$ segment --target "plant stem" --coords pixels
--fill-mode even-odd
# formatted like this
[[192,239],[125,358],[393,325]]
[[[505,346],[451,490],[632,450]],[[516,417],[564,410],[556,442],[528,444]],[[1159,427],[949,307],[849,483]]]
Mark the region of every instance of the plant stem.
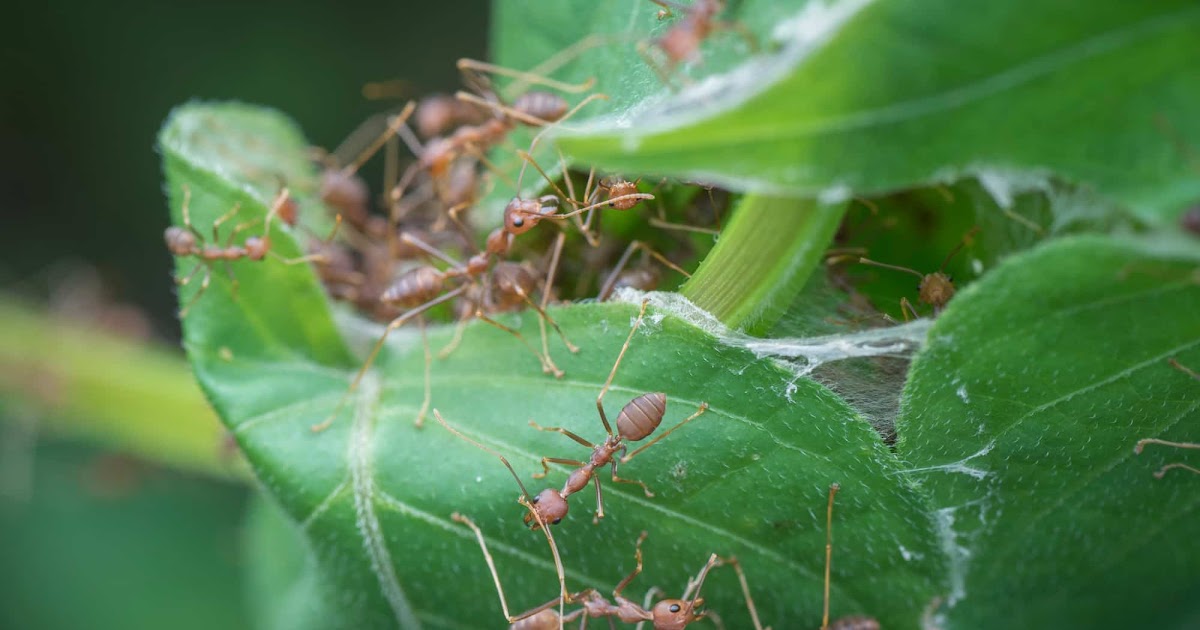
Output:
[[748,194],[741,199],[729,224],[725,226],[716,245],[681,291],[683,295],[730,327],[752,334],[761,334],[777,321],[817,267],[846,210],[847,203],[821,204],[814,200]]
[[27,306],[7,296],[0,295],[0,389],[11,411],[13,401],[33,410],[41,426],[66,436],[85,439],[162,465],[226,479],[247,478],[248,474],[238,455],[223,447],[225,432],[196,384],[181,354],[143,341],[135,341]]

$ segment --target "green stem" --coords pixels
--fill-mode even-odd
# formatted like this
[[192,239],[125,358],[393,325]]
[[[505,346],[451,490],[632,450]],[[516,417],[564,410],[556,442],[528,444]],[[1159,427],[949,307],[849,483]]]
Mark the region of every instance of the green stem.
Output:
[[34,411],[41,427],[66,436],[85,439],[163,465],[222,478],[247,478],[247,472],[239,457],[223,446],[225,432],[204,398],[181,354],[145,342],[128,340],[102,330],[49,314],[0,295],[0,396],[10,402],[3,407],[11,411],[13,400]]
[[748,194],[740,201],[732,219],[724,228],[716,245],[681,291],[683,295],[730,327],[752,334],[761,334],[779,319],[818,265],[846,210],[847,203],[822,204],[813,200]]

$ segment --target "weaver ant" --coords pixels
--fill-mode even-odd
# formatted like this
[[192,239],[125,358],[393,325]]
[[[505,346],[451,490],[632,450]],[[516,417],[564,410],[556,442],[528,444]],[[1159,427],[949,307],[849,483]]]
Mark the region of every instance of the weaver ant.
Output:
[[[587,462],[568,459],[542,457],[543,472],[535,474],[533,478],[544,478],[549,472],[548,462],[578,467],[569,474],[562,489],[547,488],[532,499],[540,518],[531,525],[533,519],[527,514],[524,523],[536,529],[543,523],[557,524],[566,516],[568,509],[567,497],[584,488],[590,481],[594,481],[597,498],[597,511],[593,523],[604,517],[600,479],[595,474],[596,470],[606,465],[611,465],[613,482],[638,484],[649,498],[654,496],[644,482],[617,477],[618,463],[626,463],[634,457],[702,414],[708,409],[707,403],[701,403],[697,411],[654,439],[626,455],[625,441],[639,441],[649,436],[661,424],[666,408],[666,394],[660,392],[643,394],[634,398],[623,407],[617,418],[618,433],[614,434],[603,407],[603,399],[611,385],[621,361],[643,320],[648,302],[644,301],[638,316],[596,401],[598,413],[608,435],[602,444],[593,444],[563,427],[542,427],[531,420],[530,425],[539,430],[561,433],[593,451]],[[497,453],[456,432],[459,436],[493,454]],[[508,464],[501,455],[501,460]]]
[[[738,575],[749,610],[757,628],[761,630],[756,609],[740,564],[736,558],[724,558],[713,553],[695,578],[691,578],[682,596],[677,599],[664,599],[650,606],[650,598],[658,589],[652,589],[642,605],[622,596],[622,592],[643,569],[642,545],[648,534],[643,531],[636,542],[635,551],[636,566],[614,589],[611,602],[594,589],[590,588],[573,594],[563,595],[518,615],[511,614],[494,562],[480,528],[466,516],[456,513],[451,518],[472,529],[483,553],[499,597],[503,613],[510,624],[510,630],[536,630],[561,628],[563,623],[580,619],[583,628],[588,618],[615,618],[624,623],[643,623],[649,620],[655,630],[680,630],[694,622],[707,617],[714,613],[700,610],[704,603],[700,591],[709,573],[715,566],[732,565]],[[564,615],[561,611],[564,603],[576,603],[582,607]]]
[[323,256],[319,254],[290,259],[282,257],[272,251],[269,235],[272,219],[280,213],[295,210],[287,189],[283,188],[275,198],[267,215],[261,236],[250,236],[240,246],[232,243],[237,234],[256,225],[258,220],[238,224],[227,236],[224,245],[220,245],[219,228],[223,223],[235,217],[241,209],[240,201],[212,223],[212,241],[206,240],[202,233],[191,223],[190,214],[191,190],[185,183],[182,187],[184,195],[181,211],[184,226],[169,226],[163,234],[168,251],[175,256],[196,258],[199,262],[187,276],[176,280],[180,287],[189,284],[199,270],[204,268],[204,275],[200,287],[180,312],[180,317],[185,317],[190,308],[197,302],[210,285],[213,264],[219,261],[223,263],[232,284],[231,293],[236,296],[238,282],[229,263],[241,259],[261,261],[269,254],[288,265],[324,260]]
[[[1147,444],[1154,444],[1183,449],[1200,449],[1200,443],[1180,442],[1167,441],[1155,438],[1145,438],[1138,441],[1134,448],[1135,454],[1140,454]],[[1200,469],[1180,462],[1174,462],[1165,465],[1153,473],[1155,478],[1162,479],[1168,470],[1177,469],[1185,470],[1200,475]],[[1200,374],[1185,366],[1173,357],[1167,360],[1171,366],[1200,382]]]
[[[934,316],[938,316],[955,294],[956,290],[952,277],[944,273],[945,267],[954,256],[958,254],[969,241],[969,239],[979,231],[979,226],[970,229],[963,237],[958,244],[946,257],[937,271],[929,274],[923,274],[910,268],[877,262],[863,257],[858,258],[858,262],[875,266],[913,274],[920,278],[918,300],[922,303],[932,306]],[[911,303],[904,296],[901,300],[901,309],[907,322],[910,313],[914,319],[920,317]]]
[[[670,74],[679,64],[695,61],[699,58],[700,46],[711,33],[717,30],[730,30],[736,32],[745,40],[752,51],[759,49],[756,38],[741,23],[719,21],[714,18],[725,8],[725,0],[697,0],[691,5],[683,5],[667,0],[649,0],[664,8],[656,14],[659,21],[673,15],[673,10],[680,10],[684,15],[680,20],[669,28],[667,32],[650,43],[642,42],[637,45],[638,52],[666,85],[671,86]],[[665,63],[661,64],[648,52],[651,46],[657,48],[665,58]]]

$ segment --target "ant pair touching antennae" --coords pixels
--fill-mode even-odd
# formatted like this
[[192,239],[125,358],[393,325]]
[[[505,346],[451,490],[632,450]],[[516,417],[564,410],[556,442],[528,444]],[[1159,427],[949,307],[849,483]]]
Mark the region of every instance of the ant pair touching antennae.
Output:
[[[689,579],[682,596],[676,599],[665,599],[651,605],[652,597],[662,592],[656,587],[649,590],[643,603],[639,604],[622,596],[622,592],[643,569],[642,545],[648,534],[642,531],[635,545],[635,567],[614,589],[611,602],[591,587],[570,595],[566,590],[564,572],[558,551],[549,537],[562,592],[558,597],[517,615],[511,615],[501,580],[481,529],[470,518],[455,512],[451,519],[471,528],[483,554],[500,601],[502,611],[512,630],[548,630],[562,627],[563,623],[579,619],[581,629],[589,618],[614,618],[625,623],[638,623],[639,630],[649,620],[654,630],[682,630],[695,621],[711,617],[721,629],[725,626],[715,611],[703,610],[704,601],[700,592],[711,570],[728,564],[734,568],[751,621],[756,630],[764,630],[744,570],[736,557],[723,557],[713,553],[696,576]],[[835,483],[830,485],[827,505],[824,590],[821,630],[879,630],[881,624],[873,618],[861,615],[848,616],[829,622],[832,551],[832,518],[835,494],[841,487]],[[581,607],[564,615],[563,608],[568,603],[577,604]],[[540,516],[532,509],[531,514],[540,521]]]
[[[1200,449],[1200,443],[1166,441],[1161,439],[1153,438],[1145,438],[1138,441],[1134,448],[1135,454],[1141,454],[1145,446],[1149,444],[1159,445],[1188,450]],[[1200,475],[1200,468],[1179,462],[1167,463],[1152,474],[1155,478],[1162,479],[1169,470],[1176,469],[1184,470],[1195,474]],[[1200,382],[1200,374],[1185,366],[1173,357],[1167,360],[1171,366],[1196,380]]]
[[[654,496],[644,482],[618,477],[618,463],[625,463],[705,412],[709,406],[702,402],[697,411],[644,445],[627,454],[626,441],[640,441],[652,434],[662,421],[666,411],[667,395],[661,392],[646,393],[636,397],[624,406],[616,419],[618,433],[614,433],[603,406],[603,398],[608,391],[633,337],[643,322],[648,302],[643,301],[640,311],[596,400],[597,410],[607,435],[603,443],[595,444],[562,427],[542,427],[530,420],[530,425],[539,430],[560,433],[593,451],[587,461],[547,457],[541,459],[543,471],[533,476],[541,479],[549,473],[549,463],[555,463],[577,467],[569,475],[561,490],[547,488],[531,499],[538,516],[536,520],[526,514],[525,523],[536,530],[543,522],[557,525],[566,515],[569,509],[567,498],[593,482],[596,490],[597,506],[594,522],[604,517],[601,484],[595,471],[607,465],[611,467],[612,482],[640,485],[648,498]],[[507,460],[491,449],[467,437],[444,422],[435,412],[443,426],[461,438],[499,457],[512,470]]]
[[[204,272],[200,287],[180,312],[180,318],[185,317],[190,309],[201,297],[210,285],[213,265],[218,261],[222,263],[232,283],[231,293],[236,297],[238,282],[229,263],[238,260],[261,261],[269,254],[284,264],[291,265],[324,260],[324,256],[317,254],[291,259],[283,257],[273,251],[269,234],[273,218],[279,216],[291,225],[295,223],[295,205],[286,187],[280,190],[267,213],[262,234],[249,237],[241,244],[234,244],[233,239],[240,233],[257,225],[258,219],[238,224],[228,234],[223,245],[220,243],[219,230],[222,224],[234,218],[241,210],[240,201],[212,223],[212,240],[207,240],[191,221],[190,213],[191,189],[185,183],[182,187],[184,197],[181,209],[183,226],[169,226],[163,234],[168,251],[175,256],[195,258],[199,262],[188,275],[176,280],[178,285],[184,286],[190,283],[202,268]],[[327,239],[331,241],[340,225],[340,219]]]

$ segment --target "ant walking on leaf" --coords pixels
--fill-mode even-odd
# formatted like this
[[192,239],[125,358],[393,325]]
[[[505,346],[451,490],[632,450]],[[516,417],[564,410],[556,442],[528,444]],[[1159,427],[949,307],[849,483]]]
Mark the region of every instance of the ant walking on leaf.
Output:
[[[191,189],[185,183],[182,187],[184,197],[181,210],[183,226],[169,226],[164,233],[164,239],[168,250],[175,256],[196,258],[199,263],[185,276],[176,280],[178,285],[184,286],[190,283],[201,269],[205,271],[199,288],[180,312],[180,318],[185,317],[190,309],[201,297],[210,286],[213,264],[222,262],[231,282],[231,294],[236,298],[238,282],[229,263],[238,260],[262,261],[269,253],[284,264],[291,265],[324,260],[324,256],[317,254],[291,259],[283,257],[273,251],[269,235],[273,217],[289,218],[294,216],[295,206],[286,188],[282,189],[275,198],[266,217],[263,231],[260,236],[251,236],[241,244],[233,244],[234,238],[240,233],[255,226],[258,220],[238,224],[227,236],[223,245],[219,236],[220,226],[238,215],[241,209],[240,201],[212,223],[212,240],[207,239],[192,223],[190,215]],[[339,221],[327,240],[331,240],[336,232]]]
[[[535,523],[531,515],[525,515],[525,523],[535,530],[543,523],[558,524],[568,513],[567,497],[581,490],[591,482],[596,486],[597,508],[594,523],[604,516],[600,478],[594,473],[605,466],[611,466],[611,478],[613,482],[640,485],[648,498],[654,496],[644,482],[618,477],[618,465],[625,463],[705,412],[709,405],[701,403],[696,412],[627,455],[625,441],[639,441],[649,436],[660,424],[665,414],[667,398],[663,392],[646,393],[636,397],[624,406],[616,419],[617,429],[615,434],[603,408],[603,401],[634,335],[642,323],[648,303],[644,301],[638,316],[596,401],[598,413],[608,436],[601,444],[594,444],[562,427],[542,427],[531,421],[533,427],[543,431],[560,433],[593,450],[587,462],[549,457],[542,457],[543,471],[533,476],[541,479],[549,474],[549,463],[575,466],[561,490],[547,488],[531,499],[538,516]],[[465,440],[493,454],[499,454],[442,423],[447,428]],[[499,457],[508,466],[507,459]]]

